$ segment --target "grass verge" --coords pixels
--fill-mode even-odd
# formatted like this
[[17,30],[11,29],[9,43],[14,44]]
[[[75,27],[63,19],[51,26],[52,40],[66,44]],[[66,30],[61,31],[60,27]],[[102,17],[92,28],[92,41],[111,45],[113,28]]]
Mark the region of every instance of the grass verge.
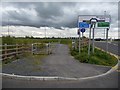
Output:
[[87,46],[83,48],[82,49],[80,55],[78,50],[71,50],[71,55],[75,57],[74,58],[78,60],[83,63],[87,63],[100,65],[111,66],[115,66],[113,65],[117,64],[117,58],[114,56],[107,53],[96,48],[95,49],[95,53],[94,54],[90,54],[90,55],[89,57],[87,51],[88,53],[88,47]]
[[7,59],[2,61],[2,65],[4,65],[12,62],[20,58],[18,57],[20,56],[12,56],[14,57],[10,57]]

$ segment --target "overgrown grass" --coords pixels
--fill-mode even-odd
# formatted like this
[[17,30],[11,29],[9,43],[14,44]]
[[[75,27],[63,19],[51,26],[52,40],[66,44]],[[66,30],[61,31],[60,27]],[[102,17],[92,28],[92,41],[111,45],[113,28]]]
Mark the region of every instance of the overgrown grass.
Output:
[[27,58],[28,62],[30,60],[32,60],[32,64],[35,65],[40,65],[41,63],[41,59],[47,56],[47,55],[42,54],[41,56],[41,54],[33,55],[32,54],[28,52],[29,53],[24,53],[23,57]]
[[82,49],[80,55],[78,50],[71,50],[71,55],[75,57],[74,58],[78,60],[83,63],[87,63],[101,65],[110,66],[114,66],[117,62],[117,58],[107,53],[96,48],[95,49],[95,53],[90,55],[89,57],[87,51],[88,53],[88,47],[87,46],[83,48]]
[[12,62],[20,58],[20,57],[16,55],[17,56],[11,57],[10,57],[7,59],[2,61],[2,65],[4,65]]
[[35,65],[40,65],[41,63],[41,59],[45,57],[46,56],[48,55],[32,55],[32,53],[28,52],[24,53],[22,55],[11,57],[7,59],[2,61],[2,65],[5,65],[10,63],[19,59],[24,59],[25,57],[28,62],[30,61],[31,62],[32,60],[32,64]]

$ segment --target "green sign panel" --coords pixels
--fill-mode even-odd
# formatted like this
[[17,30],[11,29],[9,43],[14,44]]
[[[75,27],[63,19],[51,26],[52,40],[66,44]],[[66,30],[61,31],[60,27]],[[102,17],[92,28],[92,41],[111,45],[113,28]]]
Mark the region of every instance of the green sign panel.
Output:
[[109,27],[110,25],[110,23],[108,22],[98,22],[97,27]]

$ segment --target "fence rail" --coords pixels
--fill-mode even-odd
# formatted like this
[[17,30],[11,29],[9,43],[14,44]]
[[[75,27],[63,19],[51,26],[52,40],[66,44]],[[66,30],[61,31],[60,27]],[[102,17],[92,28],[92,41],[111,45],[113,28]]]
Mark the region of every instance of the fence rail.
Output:
[[[89,39],[85,38],[80,41],[80,46],[81,48],[88,45],[89,41]],[[79,47],[79,41],[77,40],[75,41],[73,41],[72,44],[72,48],[74,49],[78,49]]]
[[0,56],[0,60],[5,60],[11,57],[13,57],[23,53],[27,51],[30,51],[31,47],[30,49],[30,45],[23,45],[25,44],[20,45],[16,44],[17,45],[11,45],[3,44],[5,45],[0,45],[0,49],[1,55]]
[[49,54],[53,51],[52,50],[53,45],[50,43],[34,43],[32,44],[26,44],[28,45],[24,44],[18,45],[19,44],[14,45],[10,45],[4,44],[5,45],[0,45],[0,52],[1,52],[0,56],[0,60],[6,60],[6,59],[14,57],[20,55],[18,54],[22,54],[26,52],[31,52],[33,54]]

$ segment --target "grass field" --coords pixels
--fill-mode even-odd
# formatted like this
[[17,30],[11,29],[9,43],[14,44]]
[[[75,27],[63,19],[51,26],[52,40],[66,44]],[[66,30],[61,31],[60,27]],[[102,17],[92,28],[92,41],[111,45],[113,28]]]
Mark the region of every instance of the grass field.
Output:
[[[71,55],[75,57],[74,58],[78,60],[83,63],[88,63],[100,65],[113,66],[117,63],[117,58],[116,58],[113,56],[107,53],[96,48],[95,49],[95,53],[90,55],[89,58],[87,52],[88,52],[88,48],[87,46],[81,49],[81,53],[79,54],[78,48],[77,50],[72,50],[72,39],[59,39],[61,38],[57,39],[53,38],[47,39],[43,39],[27,38],[19,38],[11,37],[7,36],[9,37],[3,37],[2,40],[2,44],[6,44],[4,43],[11,44],[17,44],[15,43],[20,44],[25,44],[40,43],[45,43],[54,42],[58,42],[62,44],[67,44],[69,46]],[[35,56],[34,54],[34,56],[27,53],[28,55],[25,56],[31,56],[32,59],[33,57],[36,61],[36,64],[40,64],[40,62],[36,59],[40,58],[39,59],[43,57],[44,56],[40,55]],[[11,59],[9,59],[9,60],[4,63],[12,62],[11,61]],[[14,58],[16,59],[19,57]]]
[[58,42],[60,40],[58,39],[43,39],[29,38],[17,38],[8,36],[6,37],[2,37],[2,44],[10,44],[8,45],[17,44],[26,44],[39,43],[45,43],[54,42]]

